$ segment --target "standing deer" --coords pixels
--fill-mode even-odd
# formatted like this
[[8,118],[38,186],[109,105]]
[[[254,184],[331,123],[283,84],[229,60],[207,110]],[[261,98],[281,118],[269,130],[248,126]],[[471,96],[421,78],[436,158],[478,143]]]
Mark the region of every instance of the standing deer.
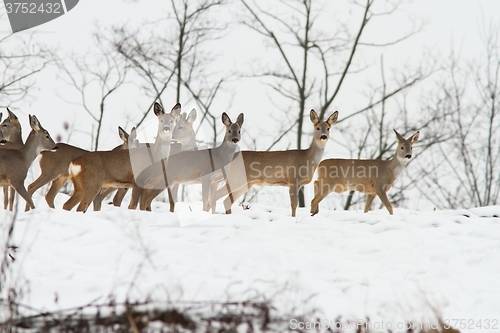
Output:
[[[8,113],[8,117],[0,124],[0,129],[7,143],[0,146],[0,149],[17,149],[21,148],[24,144],[22,137],[22,132],[21,125],[16,115],[7,108]],[[13,210],[13,207],[15,195],[15,191],[13,187],[3,187],[4,197],[4,209]]]
[[[168,187],[171,188],[176,185],[181,184],[197,183],[201,182],[202,186],[202,192],[203,210],[207,211],[212,207],[212,213],[215,213],[215,192],[220,181],[224,178],[225,170],[233,159],[241,137],[241,128],[244,121],[244,116],[241,112],[237,118],[237,120],[234,124],[225,112],[222,115],[222,121],[226,128],[224,140],[221,145],[215,148],[191,151],[183,151],[170,157],[165,167],[160,163],[156,163],[144,171],[138,178],[134,188],[129,208],[135,209],[143,192],[142,188],[149,189],[158,189],[163,190]],[[147,209],[144,205],[147,202],[151,202],[154,197],[147,197],[148,193],[154,193],[154,191],[145,191],[146,197],[141,199],[141,209]]]
[[289,187],[292,216],[296,217],[296,209],[298,205],[298,194],[301,187],[311,182],[315,171],[320,161],[330,134],[330,129],[336,122],[338,118],[338,111],[334,112],[326,121],[321,121],[315,111],[311,109],[310,114],[310,119],[314,127],[314,133],[311,145],[308,149],[304,149],[281,151],[241,151],[244,168],[231,167],[228,177],[228,183],[217,191],[216,200],[229,193],[228,197],[224,200],[224,204],[227,214],[231,214],[231,207],[234,202],[251,188],[252,185],[270,186],[274,185],[285,186]]
[[[45,196],[45,199],[49,207],[55,208],[54,201],[56,196],[69,179],[69,174],[68,169],[70,162],[78,157],[91,152],[65,143],[57,143],[59,149],[55,152],[42,152],[40,162],[41,174],[35,181],[28,186],[28,192],[30,196],[41,187],[50,182],[52,182],[49,190]],[[118,127],[118,133],[123,142],[122,144],[114,148],[113,150],[124,149],[128,149],[129,134],[120,127]],[[100,210],[101,202],[94,202],[94,210]],[[133,129],[131,133],[135,139],[135,132]],[[29,205],[26,205],[26,211],[29,211]]]
[[29,193],[25,190],[24,182],[29,168],[36,157],[41,151],[56,151],[58,147],[49,134],[40,124],[36,116],[29,116],[30,125],[32,129],[23,147],[16,149],[6,149],[0,150],[0,183],[2,186],[11,185],[26,201],[31,208],[35,208],[34,204]]
[[393,215],[393,208],[386,194],[390,189],[398,176],[402,172],[412,155],[412,146],[418,141],[419,135],[419,130],[408,139],[405,139],[394,129],[398,142],[396,151],[393,157],[389,160],[330,159],[325,160],[321,162],[318,168],[318,179],[315,183],[315,196],[311,203],[311,214],[313,216],[319,212],[319,203],[331,192],[341,193],[347,191],[358,191],[367,194],[366,202],[364,212],[368,212],[375,196],[379,197],[391,215]]
[[[188,116],[184,112],[177,123],[172,134],[172,144],[169,158],[182,151],[193,150],[197,150],[198,146],[196,140],[196,135],[193,126],[193,124],[197,117],[196,110],[192,109]],[[148,198],[148,202],[141,204],[141,208],[150,211],[151,209],[151,204],[152,200],[165,190],[163,189],[151,189],[149,190],[144,190],[140,198]],[[169,198],[170,212],[174,212],[178,192],[179,184],[177,184],[172,186],[169,192]],[[201,179],[191,180],[190,184],[201,183]]]
[[155,160],[169,156],[172,131],[175,125],[175,121],[178,117],[181,108],[179,103],[175,105],[170,114],[166,114],[161,106],[155,102],[154,109],[155,114],[158,118],[158,131],[156,140],[152,147],[138,148],[127,150],[101,151],[90,152],[75,159],[69,164],[69,171],[70,177],[74,185],[74,192],[70,199],[63,205],[63,209],[70,210],[78,204],[77,211],[85,212],[92,201],[102,188],[114,187],[115,188],[129,188],[133,186],[134,182],[134,173],[142,171]]

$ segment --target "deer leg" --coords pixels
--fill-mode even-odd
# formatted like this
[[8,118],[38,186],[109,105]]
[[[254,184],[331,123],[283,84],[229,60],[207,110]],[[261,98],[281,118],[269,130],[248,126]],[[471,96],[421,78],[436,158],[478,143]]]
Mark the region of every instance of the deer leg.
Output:
[[212,181],[210,185],[209,195],[211,210],[212,214],[215,214],[216,212],[216,194],[218,186],[221,183],[218,181]]
[[179,185],[177,184],[170,189],[169,190],[169,196],[170,212],[174,212],[175,208],[175,204],[177,200]]
[[298,205],[298,193],[300,189],[300,187],[296,184],[292,183],[289,188],[290,202],[291,203],[292,217],[295,217],[296,215],[296,209]]
[[136,210],[134,209],[136,209],[142,194],[143,190],[141,187],[136,184],[135,183],[132,189],[132,195],[129,204],[128,209]]
[[113,205],[117,207],[120,207],[124,197],[128,191],[128,188],[121,188],[119,189],[118,189],[113,199]]
[[387,196],[387,194],[384,190],[380,189],[376,189],[376,192],[379,197],[391,215],[393,215],[393,208]]
[[160,194],[165,190],[163,189],[152,189],[150,190],[145,190],[142,196],[141,197],[141,210],[151,211],[151,205],[153,200]]
[[45,199],[50,208],[55,208],[54,201],[56,196],[67,181],[69,177],[68,175],[61,175],[58,177],[53,181],[51,186],[45,197]]
[[[32,196],[38,189],[57,178],[58,177],[53,177],[53,175],[48,173],[44,173],[42,169],[42,174],[32,183],[28,186],[28,193]],[[48,201],[49,206],[54,209],[53,199],[50,204]],[[26,210],[30,210],[27,204],[26,206]],[[47,194],[45,198],[47,201]]]
[[366,213],[370,210],[373,199],[374,201],[375,195],[369,194],[367,194],[365,206],[364,213]]
[[71,211],[81,200],[83,196],[83,189],[77,188],[77,186],[75,186],[75,189],[71,197],[64,203],[63,208],[65,210]]
[[[227,198],[223,201],[226,212],[226,214],[231,214],[231,208],[235,201],[238,199],[248,191],[251,186],[251,184],[245,184],[245,185],[230,193],[229,194]],[[223,187],[224,189],[227,185]]]
[[3,187],[4,199],[4,209],[6,210],[8,209],[9,197],[9,186],[5,186]]
[[11,180],[11,185],[21,196],[27,203],[31,209],[34,209],[35,207],[30,195],[29,194],[25,188],[24,185],[24,179],[20,181],[13,180],[15,181]]
[[94,211],[100,211],[102,207],[102,201],[110,194],[116,190],[116,188],[104,188],[106,189],[101,189],[98,194],[97,194],[93,200],[93,207]]
[[82,197],[81,195],[81,200],[77,208],[77,212],[83,212],[85,213],[90,205],[90,204],[99,193],[101,189],[102,184],[87,184],[85,188],[84,189]]
[[208,176],[206,176],[201,178],[202,182],[202,195],[203,211],[208,211],[210,207],[209,204],[209,196],[210,192],[211,180],[212,178]]
[[329,184],[325,183],[320,180],[316,180],[314,183],[314,189],[315,195],[311,202],[311,216],[313,216],[319,213],[319,203],[326,197],[331,193],[331,188]]
[[[13,211],[15,195],[16,193],[14,188],[13,187],[9,187],[9,210],[12,211]],[[30,195],[31,197],[31,194]]]

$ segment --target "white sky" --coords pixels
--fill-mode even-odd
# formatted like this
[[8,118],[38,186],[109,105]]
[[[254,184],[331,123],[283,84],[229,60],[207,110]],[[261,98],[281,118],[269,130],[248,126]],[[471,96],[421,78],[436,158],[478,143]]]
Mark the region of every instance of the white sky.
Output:
[[[386,41],[408,27],[408,16],[426,20],[427,24],[422,32],[395,47],[370,49],[368,55],[360,55],[369,59],[376,59],[383,53],[386,63],[418,63],[424,53],[431,51],[434,55],[447,56],[451,46],[461,50],[463,56],[473,56],[481,47],[479,32],[484,22],[494,21],[500,12],[500,2],[495,0],[468,1],[438,0],[420,0],[404,4],[399,13],[375,21],[364,37],[368,40]],[[166,2],[147,0],[133,2],[120,0],[82,0],[70,13],[43,25],[29,30],[23,34],[36,32],[35,40],[56,47],[65,53],[78,53],[83,54],[92,50],[93,46],[91,35],[95,30],[97,21],[101,27],[126,23],[131,26],[166,15]],[[38,115],[43,125],[55,136],[62,133],[62,123],[66,121],[75,125],[78,131],[87,132],[91,124],[89,117],[80,109],[63,101],[60,97],[69,94],[54,70],[45,72],[39,79],[35,98],[30,102],[20,102],[16,104],[18,113],[24,115],[23,123],[27,125],[26,114],[31,113]],[[225,95],[221,95],[215,106],[235,117],[240,111],[246,114],[245,129],[255,133],[263,125],[268,113],[276,111],[269,99],[273,94],[257,79],[232,83]],[[266,58],[269,50],[262,47],[259,36],[244,27],[235,26],[231,29],[217,46],[224,55],[218,63],[233,70],[248,66],[252,60]],[[110,110],[104,128],[106,141],[101,148],[114,147],[119,141],[115,128],[120,125],[130,128],[136,119],[137,109],[144,104],[143,93],[128,89],[119,97],[109,101]],[[355,110],[357,105],[353,93],[365,87],[357,81],[347,81],[343,92],[331,109],[340,111],[340,117]],[[72,138],[85,141],[71,142],[87,148],[91,145],[89,135],[77,135]],[[225,8],[220,17],[239,14],[240,7],[233,5]],[[10,31],[7,17],[3,16],[0,25],[0,32]],[[258,149],[267,148],[266,143],[257,142]],[[339,8],[345,8],[346,1],[338,1]],[[181,101],[186,107],[191,106],[190,101]],[[318,107],[310,104],[306,109]],[[154,116],[149,116],[150,122],[154,121]],[[165,108],[171,107],[167,101]],[[58,120],[50,121],[54,116]]]

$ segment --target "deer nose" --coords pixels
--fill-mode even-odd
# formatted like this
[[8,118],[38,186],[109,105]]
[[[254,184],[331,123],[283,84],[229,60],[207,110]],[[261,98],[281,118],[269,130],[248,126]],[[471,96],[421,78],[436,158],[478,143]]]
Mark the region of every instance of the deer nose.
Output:
[[168,126],[164,126],[163,130],[166,132],[170,131],[170,127]]
[[407,154],[405,157],[408,159],[409,159],[413,156],[411,154]]
[[239,139],[237,138],[233,138],[232,141],[234,143],[238,143],[239,141]]
[[59,149],[59,146],[56,145],[52,150],[54,151]]
[[321,135],[320,139],[323,140],[327,140],[327,135]]
[[7,140],[3,139],[4,140],[0,140],[0,144],[3,145],[5,145],[7,142]]

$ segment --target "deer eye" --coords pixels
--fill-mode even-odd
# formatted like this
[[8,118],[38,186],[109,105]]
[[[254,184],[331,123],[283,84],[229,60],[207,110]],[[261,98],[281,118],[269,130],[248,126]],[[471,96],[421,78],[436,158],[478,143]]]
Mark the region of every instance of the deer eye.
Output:
[[238,134],[240,134],[240,131],[238,131]]
[[182,129],[183,127],[182,126],[177,129]]
[[317,128],[317,130],[320,130],[320,128]]
[[231,130],[229,130],[229,133],[231,133]]
[[327,128],[328,132],[330,129],[331,128]]
[[401,149],[404,149],[404,147],[401,147]]
[[49,139],[49,135],[46,135],[46,138]]

